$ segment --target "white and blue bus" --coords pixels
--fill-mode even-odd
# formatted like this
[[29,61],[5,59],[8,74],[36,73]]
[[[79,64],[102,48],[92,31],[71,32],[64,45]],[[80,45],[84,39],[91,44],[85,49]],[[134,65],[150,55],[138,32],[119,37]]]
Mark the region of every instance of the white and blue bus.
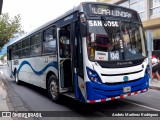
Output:
[[45,89],[48,91],[50,98],[54,101],[58,101],[61,95],[66,95],[82,102],[90,103],[103,102],[137,94],[142,93],[147,91],[149,86],[149,73],[146,46],[146,41],[144,34],[142,23],[138,14],[136,11],[123,7],[103,3],[93,2],[84,2],[79,5],[58,18],[43,25],[23,37],[19,38],[8,46],[8,62],[10,75],[14,77],[17,84],[23,81]]

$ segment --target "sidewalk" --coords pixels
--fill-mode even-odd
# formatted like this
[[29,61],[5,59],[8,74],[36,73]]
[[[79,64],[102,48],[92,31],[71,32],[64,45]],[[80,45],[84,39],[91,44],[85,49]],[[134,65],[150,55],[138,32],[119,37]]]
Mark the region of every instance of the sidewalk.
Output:
[[158,80],[154,78],[154,80],[153,78],[150,82],[149,88],[151,89],[160,90],[160,81],[158,81]]
[[[6,90],[4,85],[1,79],[0,81],[0,111],[10,111],[8,107],[7,100],[8,98]],[[9,117],[3,117],[3,120],[13,120]],[[0,114],[0,116],[1,116],[1,115]],[[0,119],[1,119],[1,118],[0,117]]]
[[[0,69],[0,116],[0,120],[23,120],[27,118],[20,117],[12,117],[14,118],[8,117],[1,117],[3,115],[1,115],[2,113],[1,112],[6,111],[28,111],[28,110],[25,106],[25,105],[20,98],[14,91],[12,87],[8,82],[9,81],[5,79],[7,79],[3,72]],[[26,119],[29,120],[34,120],[34,118],[28,118]]]

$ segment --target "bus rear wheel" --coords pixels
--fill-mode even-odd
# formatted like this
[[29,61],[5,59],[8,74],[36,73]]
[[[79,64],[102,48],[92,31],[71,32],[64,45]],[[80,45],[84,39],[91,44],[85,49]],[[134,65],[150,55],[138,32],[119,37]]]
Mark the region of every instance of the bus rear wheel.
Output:
[[51,75],[49,78],[48,84],[48,88],[47,88],[49,96],[50,97],[52,101],[57,102],[58,102],[59,98],[59,92],[58,81],[54,75]]

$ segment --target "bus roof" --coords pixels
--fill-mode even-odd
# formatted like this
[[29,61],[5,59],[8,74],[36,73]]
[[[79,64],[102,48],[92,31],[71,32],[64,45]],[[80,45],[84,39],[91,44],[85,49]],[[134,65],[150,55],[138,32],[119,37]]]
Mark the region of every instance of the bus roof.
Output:
[[[48,22],[44,24],[30,32],[24,35],[17,38],[16,40],[9,44],[9,46],[19,41],[20,40],[25,38],[39,31],[45,27],[46,27],[57,22],[57,21],[62,19],[66,17],[76,11],[81,11],[79,12],[83,11],[82,4],[89,4],[87,3],[94,4],[102,4],[112,6],[117,7],[117,5],[110,4],[102,2],[81,2],[78,6],[74,7],[72,8],[74,9],[71,9],[63,14],[57,18],[53,20],[51,20]],[[118,7],[126,9],[131,10],[137,13],[137,11],[133,10],[132,9],[121,6],[118,6]]]
[[15,43],[24,38],[28,37],[28,36],[33,34],[33,33],[37,32],[45,27],[49,26],[50,25],[63,18],[67,16],[75,11],[79,10],[80,9],[80,5],[82,4],[81,2],[79,6],[75,7],[72,7],[74,8],[66,12],[57,18],[53,20],[51,20],[44,24],[39,27],[36,28],[30,32],[17,38],[16,40],[11,43],[10,44],[9,46]]

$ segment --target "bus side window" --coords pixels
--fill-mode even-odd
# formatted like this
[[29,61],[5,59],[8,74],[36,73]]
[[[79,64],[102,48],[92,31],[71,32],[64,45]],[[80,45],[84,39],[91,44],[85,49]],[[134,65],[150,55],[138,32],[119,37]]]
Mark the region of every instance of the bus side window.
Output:
[[41,54],[41,32],[40,32],[36,34],[32,36],[31,35],[30,43],[31,47],[30,48],[30,55],[32,56],[36,56]]
[[68,30],[60,30],[59,37],[59,45],[60,53],[60,57],[67,57],[70,53],[70,31]]
[[16,43],[13,48],[13,58],[16,59],[22,58],[21,57],[21,42],[17,43]]
[[22,57],[24,58],[25,57],[29,57],[30,53],[29,44],[29,38],[25,38],[22,42]]
[[56,53],[56,33],[53,27],[51,27],[47,29],[43,32],[43,53]]

